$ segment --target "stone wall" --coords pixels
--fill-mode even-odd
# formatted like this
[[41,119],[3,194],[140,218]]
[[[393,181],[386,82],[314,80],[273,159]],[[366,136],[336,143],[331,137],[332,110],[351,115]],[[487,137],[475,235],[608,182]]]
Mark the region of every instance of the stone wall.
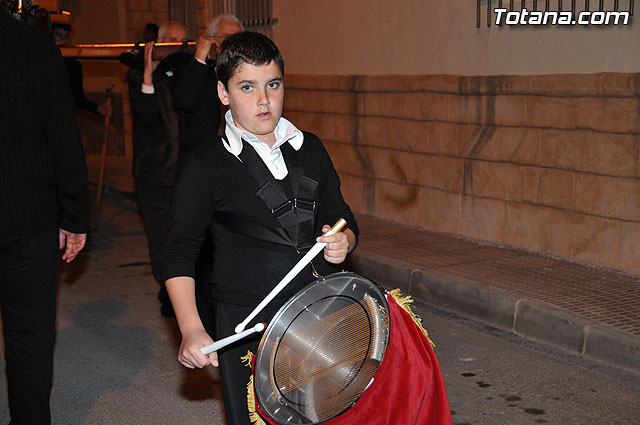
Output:
[[[129,41],[140,41],[146,23],[151,22],[161,25],[164,22],[169,20],[169,0],[126,0],[127,18],[127,32]],[[210,19],[208,13],[205,0],[197,0],[192,4],[196,9],[198,31],[198,35],[203,34]],[[192,35],[192,38],[197,39],[196,35]]]
[[150,22],[160,25],[164,22],[169,20],[169,0],[126,0],[127,31],[128,41],[133,42],[140,41],[146,24]]
[[322,76],[288,75],[284,115],[301,128],[314,132],[322,138],[341,176],[345,196],[356,212],[372,215],[415,226],[523,247],[640,273],[640,74],[601,73],[530,76],[463,77],[439,75],[415,76]]

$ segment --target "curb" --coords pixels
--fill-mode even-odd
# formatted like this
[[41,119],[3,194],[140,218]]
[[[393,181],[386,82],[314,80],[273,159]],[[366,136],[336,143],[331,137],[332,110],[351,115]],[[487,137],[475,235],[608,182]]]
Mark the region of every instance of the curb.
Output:
[[519,297],[512,293],[487,287],[468,280],[415,267],[406,263],[381,257],[363,250],[357,253],[351,254],[345,265],[348,270],[361,274],[376,282],[387,289],[399,288],[403,294],[410,295],[416,301],[460,314],[534,341],[551,345],[579,356],[624,369],[635,374],[640,374],[640,339],[616,329],[538,300]]

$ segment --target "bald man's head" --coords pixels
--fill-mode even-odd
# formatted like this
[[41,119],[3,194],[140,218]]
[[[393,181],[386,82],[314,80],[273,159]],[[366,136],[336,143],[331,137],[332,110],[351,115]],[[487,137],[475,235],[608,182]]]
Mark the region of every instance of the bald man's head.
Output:
[[230,35],[243,31],[242,23],[238,19],[238,18],[231,14],[225,14],[223,15],[219,15],[214,18],[209,25],[206,32],[207,36],[211,37],[215,40],[217,53],[220,53],[222,42]]
[[186,28],[182,24],[178,22],[166,22],[161,25],[158,32],[157,42],[183,42],[187,41],[188,35]]

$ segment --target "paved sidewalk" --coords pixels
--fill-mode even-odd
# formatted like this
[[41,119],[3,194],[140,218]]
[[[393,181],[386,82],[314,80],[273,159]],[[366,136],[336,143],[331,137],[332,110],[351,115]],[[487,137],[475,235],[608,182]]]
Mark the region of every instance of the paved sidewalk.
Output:
[[596,265],[583,263],[543,254],[494,244],[484,243],[449,234],[426,231],[367,216],[358,216],[361,233],[360,244],[344,268],[367,276],[388,288],[400,287],[403,292],[422,302],[453,311],[534,340],[551,344],[577,354],[640,373],[640,276]]

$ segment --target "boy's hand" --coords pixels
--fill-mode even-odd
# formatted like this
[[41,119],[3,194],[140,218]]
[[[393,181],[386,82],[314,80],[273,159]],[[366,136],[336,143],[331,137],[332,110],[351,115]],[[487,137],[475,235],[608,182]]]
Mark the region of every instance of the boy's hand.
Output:
[[[347,232],[353,234],[348,228],[345,231],[339,232],[333,235],[316,237],[316,242],[328,243],[324,249],[324,257],[327,262],[335,264],[342,263],[349,251],[350,243]],[[321,232],[325,233],[332,228],[328,225],[324,225]]]
[[219,366],[217,353],[212,353],[206,356],[199,349],[214,342],[209,335],[202,329],[198,329],[188,333],[183,334],[183,336],[178,356],[178,361],[186,367],[191,369],[196,368],[202,368],[210,364],[215,367]]

